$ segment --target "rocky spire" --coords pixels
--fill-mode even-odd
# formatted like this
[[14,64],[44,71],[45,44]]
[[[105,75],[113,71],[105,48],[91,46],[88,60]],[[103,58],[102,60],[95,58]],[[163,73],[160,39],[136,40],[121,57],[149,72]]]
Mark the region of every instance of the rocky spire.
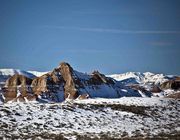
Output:
[[75,86],[75,82],[73,76],[73,69],[68,63],[64,62],[62,62],[59,67],[61,75],[63,78],[65,82],[65,87],[64,85],[65,92],[64,90],[65,98],[69,97],[67,98],[73,99],[77,98],[78,94],[78,91],[76,87]]

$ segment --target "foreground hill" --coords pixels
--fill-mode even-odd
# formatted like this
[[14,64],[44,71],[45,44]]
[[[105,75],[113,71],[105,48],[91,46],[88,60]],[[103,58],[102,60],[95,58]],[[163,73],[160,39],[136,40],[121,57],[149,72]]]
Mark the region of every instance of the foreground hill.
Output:
[[103,98],[96,99],[74,100],[70,102],[57,103],[51,104],[41,104],[37,102],[21,103],[16,102],[9,104],[8,103],[0,105],[0,139],[6,138],[13,139],[75,139],[79,140],[90,139],[96,140],[101,139],[101,140],[120,139],[175,139],[175,140],[180,138],[180,118],[179,120],[180,112],[180,101],[178,100],[163,98],[152,98],[130,97],[125,97],[117,99],[101,99]]

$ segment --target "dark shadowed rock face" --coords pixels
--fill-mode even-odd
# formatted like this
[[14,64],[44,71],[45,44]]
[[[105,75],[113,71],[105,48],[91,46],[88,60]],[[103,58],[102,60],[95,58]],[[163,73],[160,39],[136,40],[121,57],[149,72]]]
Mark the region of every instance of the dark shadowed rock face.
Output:
[[134,85],[129,85],[130,88],[135,90],[138,91],[142,92],[145,96],[150,97],[152,96],[152,93],[143,87],[137,84],[132,84]]
[[150,90],[150,92],[154,93],[158,93],[162,91],[159,86],[154,85]]
[[180,89],[180,77],[176,77],[175,79],[167,81],[161,84],[160,87],[162,89],[172,89],[176,90]]
[[116,83],[111,79],[113,78],[109,78],[105,76],[105,75],[98,72],[99,71],[94,71],[92,74],[92,76],[90,80],[89,79],[89,84],[100,85],[104,83],[105,84],[112,85],[110,84],[114,85]]
[[43,99],[47,99],[48,100],[60,102],[60,101],[64,100],[64,80],[60,73],[60,69],[59,68],[55,68],[53,71],[36,78],[33,80],[31,86],[34,94],[35,94],[42,97]]
[[64,95],[65,93],[65,98],[73,99],[77,98],[78,94],[78,90],[75,85],[76,85],[75,80],[73,77],[73,70],[72,68],[68,63],[62,62],[59,67],[60,71],[61,74],[65,82],[64,89],[65,89],[64,93],[65,91]]
[[[92,74],[87,74],[75,71],[68,63],[62,62],[59,66],[52,71],[39,77],[32,79],[26,77],[21,75],[15,75],[8,79],[5,86],[5,90],[4,95],[7,101],[12,100],[17,101],[17,97],[19,101],[38,99],[36,100],[44,102],[50,101],[57,102],[61,102],[68,98],[69,99],[83,99],[96,97],[111,98],[116,98],[126,96],[130,97],[135,96],[140,97],[144,91],[145,96],[150,96],[149,92],[139,87],[125,87],[119,82],[102,74],[95,70]],[[139,92],[141,89],[141,94]]]
[[64,82],[60,74],[59,76],[59,73],[56,73],[55,71],[51,71],[53,72],[50,72],[41,76],[36,78],[33,80],[31,85],[34,93],[38,95],[42,93],[43,92],[53,92],[57,90],[58,88],[56,87],[60,85],[58,84],[62,84]]
[[5,86],[6,87],[10,87],[8,86],[12,87],[19,86],[19,85],[23,86],[30,85],[32,81],[33,80],[23,75],[16,74],[14,75],[7,80]]

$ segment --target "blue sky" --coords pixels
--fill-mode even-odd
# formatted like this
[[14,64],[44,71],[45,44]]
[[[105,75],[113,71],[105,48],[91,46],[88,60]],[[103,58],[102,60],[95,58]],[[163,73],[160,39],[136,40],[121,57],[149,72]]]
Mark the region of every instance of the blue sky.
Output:
[[26,70],[30,70],[47,71],[52,69],[58,65],[61,61],[66,61],[70,63],[74,69],[85,72],[90,72],[94,70],[98,70],[106,74],[117,73],[121,73],[129,71],[136,71],[143,72],[148,71],[157,73],[174,74],[180,74],[180,4],[179,0],[70,0],[52,0],[0,0],[0,68],[14,68]]

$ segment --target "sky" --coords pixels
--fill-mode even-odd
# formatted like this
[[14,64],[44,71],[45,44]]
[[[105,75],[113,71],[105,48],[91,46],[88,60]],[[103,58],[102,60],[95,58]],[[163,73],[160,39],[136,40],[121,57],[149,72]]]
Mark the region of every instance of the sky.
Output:
[[121,73],[132,71],[137,72],[149,72],[180,75],[180,0],[0,0],[0,68],[10,68],[26,70],[49,71],[58,66],[60,62],[64,61],[69,63],[76,70],[89,73],[96,70],[106,74]]

